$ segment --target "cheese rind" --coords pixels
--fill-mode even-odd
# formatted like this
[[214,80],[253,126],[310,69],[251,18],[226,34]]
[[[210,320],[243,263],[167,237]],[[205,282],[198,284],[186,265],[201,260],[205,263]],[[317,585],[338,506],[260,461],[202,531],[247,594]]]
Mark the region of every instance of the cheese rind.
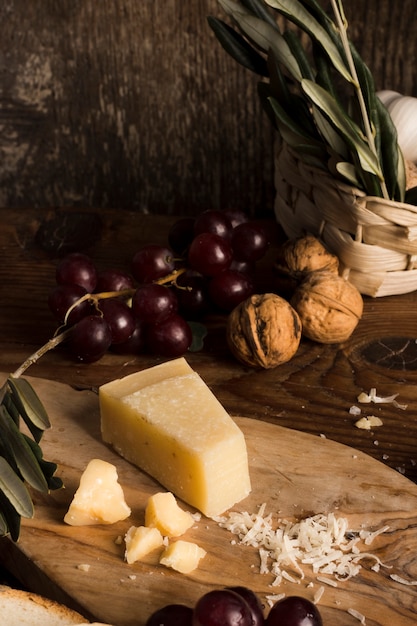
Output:
[[112,445],[117,452],[152,476],[171,492],[209,517],[217,516],[246,497],[251,490],[245,439],[242,432],[204,382],[181,357],[104,385],[99,390],[102,435],[104,441]]
[[171,492],[160,492],[151,496],[148,500],[145,511],[145,526],[154,527],[158,529],[163,536],[170,537],[177,537],[185,533],[194,524],[194,520],[191,514],[187,511],[185,511],[179,507],[175,498]]
[[195,543],[182,540],[178,540],[169,545],[163,552],[160,558],[160,564],[164,565],[177,571],[184,574],[188,574],[197,568],[201,559],[206,555],[206,551]]
[[117,468],[112,464],[99,459],[92,459],[87,466],[81,476],[79,486],[64,518],[65,522],[70,525],[77,526],[100,524],[111,524],[126,519],[131,513],[130,507],[126,504],[122,488],[118,481]]

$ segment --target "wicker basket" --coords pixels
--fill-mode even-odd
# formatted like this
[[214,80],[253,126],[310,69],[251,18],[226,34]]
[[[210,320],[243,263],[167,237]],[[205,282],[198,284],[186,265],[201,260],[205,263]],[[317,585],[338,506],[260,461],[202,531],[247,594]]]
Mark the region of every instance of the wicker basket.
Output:
[[375,297],[393,295],[410,292],[417,289],[417,206],[391,201],[369,196],[357,189],[337,180],[322,170],[306,164],[283,142],[277,149],[275,176],[276,193],[275,208],[276,217],[288,238],[294,238],[306,233],[310,233],[319,236],[328,249],[339,257],[342,272],[363,294]]

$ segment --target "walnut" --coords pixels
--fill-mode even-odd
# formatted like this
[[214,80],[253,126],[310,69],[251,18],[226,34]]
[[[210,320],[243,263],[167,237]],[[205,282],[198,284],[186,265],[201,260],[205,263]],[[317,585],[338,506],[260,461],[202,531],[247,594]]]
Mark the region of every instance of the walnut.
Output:
[[297,350],[301,339],[301,324],[298,314],[286,300],[273,293],[254,294],[239,305],[229,314],[226,331],[228,344],[232,353],[238,360],[247,365],[268,369],[273,368],[290,360]]
[[363,300],[361,294],[353,284],[335,273],[328,271],[319,271],[308,275],[297,289],[290,302],[300,316],[304,336],[321,343],[339,343],[348,339],[357,325],[362,315],[363,309]]
[[316,237],[312,235],[306,235],[295,239],[287,241],[281,246],[279,254],[275,262],[274,267],[275,273],[279,279],[287,288],[292,287],[294,290],[302,280],[311,272],[326,270],[338,273],[339,263],[338,257],[328,251],[320,240]]

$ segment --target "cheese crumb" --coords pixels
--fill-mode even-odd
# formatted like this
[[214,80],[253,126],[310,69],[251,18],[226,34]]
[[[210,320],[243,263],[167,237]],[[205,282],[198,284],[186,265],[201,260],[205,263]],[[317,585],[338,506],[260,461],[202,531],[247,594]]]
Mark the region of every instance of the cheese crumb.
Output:
[[350,607],[347,611],[347,613],[358,620],[359,620],[362,625],[366,626],[366,620],[364,615],[355,609],[351,608]]
[[78,566],[77,564],[77,569],[81,570],[82,571],[87,572],[89,571],[91,566],[88,564],[79,564]]
[[371,428],[382,426],[383,424],[382,420],[379,417],[375,416],[366,416],[368,417],[363,417],[359,419],[359,420],[355,422],[355,426],[360,429],[369,430],[373,429]]
[[394,394],[389,396],[383,397],[376,395],[376,388],[371,388],[369,394],[367,394],[364,392],[360,393],[357,398],[358,402],[363,403],[391,403],[397,408],[404,410],[407,408],[407,405],[398,403],[396,399],[399,394]]
[[408,580],[395,574],[391,574],[390,577],[393,580],[401,584],[407,585],[410,586],[416,586],[417,584],[417,580]]
[[265,596],[268,606],[272,608],[273,605],[281,600],[285,598],[286,594],[284,593],[280,593],[282,594],[274,594]]

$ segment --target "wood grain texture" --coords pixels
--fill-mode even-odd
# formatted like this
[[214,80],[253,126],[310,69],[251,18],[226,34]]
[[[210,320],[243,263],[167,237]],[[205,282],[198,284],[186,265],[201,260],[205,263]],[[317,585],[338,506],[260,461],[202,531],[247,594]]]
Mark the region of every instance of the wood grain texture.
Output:
[[[365,297],[363,318],[348,342],[340,345],[322,345],[303,339],[296,355],[290,362],[268,371],[245,368],[233,359],[226,346],[224,332],[225,316],[212,316],[208,321],[209,333],[203,351],[189,354],[191,364],[204,378],[227,409],[235,415],[243,415],[312,434],[319,434],[362,451],[417,482],[417,433],[416,406],[417,360],[412,350],[417,336],[417,292],[400,296],[374,299]],[[47,297],[54,284],[54,275],[57,258],[39,247],[37,236],[42,225],[60,217],[65,221],[74,211],[0,210],[0,370],[11,372],[53,335],[57,327],[47,307]],[[159,216],[143,216],[137,212],[117,211],[100,211],[102,227],[99,239],[88,250],[100,268],[113,267],[128,268],[131,256],[144,242],[166,242],[167,231],[174,218]],[[108,381],[156,363],[160,359],[150,355],[127,356],[108,353],[99,362],[89,365],[74,364],[62,349],[46,355],[28,371],[31,375],[64,382],[75,388],[93,388]],[[383,426],[372,431],[359,430],[354,425],[356,418],[348,412],[362,391],[368,392],[373,386],[382,397],[398,393],[397,400],[408,408],[397,408],[393,404],[361,405],[364,415],[375,414],[383,420]],[[277,240],[273,237],[273,244],[260,274],[266,291],[273,286],[271,267],[277,251]],[[272,235],[276,226],[270,223]]]
[[[124,546],[114,541],[132,525],[143,524],[146,499],[162,487],[122,459],[101,441],[97,395],[88,391],[76,391],[62,384],[38,379],[31,379],[47,408],[53,425],[42,441],[45,458],[57,462],[66,488],[49,496],[35,496],[36,518],[25,522],[18,545],[5,540],[0,543],[3,562],[35,591],[66,603],[90,617],[119,626],[141,626],[153,610],[174,601],[192,605],[204,591],[224,585],[243,584],[257,592],[264,603],[266,595],[273,593],[300,594],[312,598],[319,585],[309,568],[304,566],[305,578],[301,584],[285,582],[278,588],[270,588],[274,575],[259,575],[257,549],[231,544],[232,536],[214,521],[203,518],[184,537],[201,545],[208,552],[198,569],[188,576],[181,575],[159,565],[157,553],[152,553],[142,562],[129,566],[123,560]],[[371,530],[389,526],[388,530],[366,549],[379,557],[388,566],[375,573],[365,562],[360,574],[352,580],[338,583],[336,588],[327,585],[319,606],[325,623],[341,626],[353,626],[358,622],[345,611],[351,607],[365,615],[367,626],[414,626],[417,607],[417,597],[413,587],[402,585],[389,578],[392,573],[410,580],[417,579],[417,535],[416,524],[417,486],[368,456],[340,444],[251,419],[236,418],[246,437],[253,489],[251,495],[233,509],[255,512],[264,501],[277,518],[302,518],[317,513],[333,512],[348,519],[350,529],[361,527]],[[115,525],[78,528],[67,526],[62,521],[83,470],[91,458],[100,458],[116,465],[126,499],[132,510],[131,518]],[[89,572],[78,569],[80,564],[89,564]]]
[[[273,134],[256,95],[257,79],[231,60],[216,41],[205,20],[208,14],[225,17],[216,0],[173,0],[98,2],[91,0],[33,0],[11,0],[0,5],[1,32],[0,51],[2,57],[0,103],[0,206],[13,207],[73,206],[128,209],[163,214],[194,214],[208,207],[243,207],[259,215],[273,209]],[[353,40],[374,74],[377,87],[394,89],[410,95],[417,95],[415,3],[411,0],[369,0],[349,0],[345,6]]]

